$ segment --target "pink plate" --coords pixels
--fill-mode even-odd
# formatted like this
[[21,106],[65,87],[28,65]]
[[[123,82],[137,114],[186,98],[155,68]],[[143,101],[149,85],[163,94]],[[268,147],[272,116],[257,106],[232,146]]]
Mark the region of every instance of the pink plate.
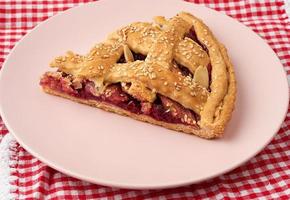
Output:
[[[204,7],[176,0],[166,2],[149,0],[130,1],[126,0],[118,1],[105,0],[74,8],[53,17],[38,26],[21,40],[9,55],[1,72],[0,87],[1,114],[6,125],[22,146],[39,159],[50,166],[71,176],[99,184],[127,188],[161,188],[178,186],[196,182],[210,178],[226,172],[238,166],[252,157],[266,146],[278,130],[284,118],[288,104],[288,87],[285,74],[279,60],[269,46],[258,36],[246,27],[229,17]],[[216,140],[206,140],[193,136],[176,132],[106,112],[43,93],[38,85],[40,76],[49,69],[48,64],[54,57],[62,54],[68,50],[85,54],[96,43],[103,40],[107,34],[119,27],[135,21],[148,20],[157,15],[173,16],[180,11],[188,11],[203,19],[213,31],[218,39],[226,45],[235,68],[238,85],[238,94],[235,111],[224,138]]]

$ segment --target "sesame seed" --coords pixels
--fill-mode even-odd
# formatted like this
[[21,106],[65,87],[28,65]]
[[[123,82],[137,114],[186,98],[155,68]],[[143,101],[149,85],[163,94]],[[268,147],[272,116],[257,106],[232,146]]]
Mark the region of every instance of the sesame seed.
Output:
[[194,92],[190,92],[191,97],[192,96],[196,96],[196,93]]
[[151,79],[155,79],[156,78],[156,74],[154,73],[151,74]]

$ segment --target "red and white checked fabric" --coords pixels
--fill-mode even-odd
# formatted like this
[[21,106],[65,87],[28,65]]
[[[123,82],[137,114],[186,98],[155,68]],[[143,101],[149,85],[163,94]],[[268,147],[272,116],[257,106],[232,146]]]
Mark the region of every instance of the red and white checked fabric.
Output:
[[[16,142],[10,145],[11,165],[11,184],[14,188],[11,192],[14,199],[94,199],[98,198],[109,199],[233,199],[251,199],[255,198],[266,199],[290,199],[290,130],[290,108],[287,115],[278,133],[272,141],[262,152],[240,167],[226,174],[201,183],[172,189],[156,190],[132,190],[118,189],[91,184],[74,178],[69,177],[47,166],[32,156]],[[285,12],[283,0],[269,1],[232,1],[226,0],[222,1],[212,0],[193,0],[192,2],[202,4],[231,16],[249,27],[267,41],[269,45],[273,48],[283,64],[289,78],[290,75],[290,25],[289,20]],[[0,68],[5,58],[11,49],[20,38],[37,24],[51,16],[59,12],[75,6],[90,1],[88,0],[70,0],[62,1],[56,0],[52,1],[44,0],[39,1],[9,0],[4,1],[0,0]],[[0,117],[0,138],[8,132]]]

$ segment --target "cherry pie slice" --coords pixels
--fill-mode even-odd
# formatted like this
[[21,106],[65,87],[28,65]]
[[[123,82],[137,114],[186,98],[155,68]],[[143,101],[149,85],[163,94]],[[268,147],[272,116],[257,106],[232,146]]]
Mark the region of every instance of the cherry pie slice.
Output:
[[171,129],[197,135],[204,138],[214,138],[222,136],[226,125],[230,119],[234,106],[236,95],[236,82],[233,68],[224,46],[218,42],[208,27],[199,19],[188,13],[182,12],[170,19],[159,16],[154,18],[154,23],[136,22],[122,28],[113,33],[103,42],[96,45],[88,54],[84,56],[69,52],[64,56],[56,57],[49,66],[58,68],[55,72],[47,72],[41,77],[40,84],[45,92],[116,113]]

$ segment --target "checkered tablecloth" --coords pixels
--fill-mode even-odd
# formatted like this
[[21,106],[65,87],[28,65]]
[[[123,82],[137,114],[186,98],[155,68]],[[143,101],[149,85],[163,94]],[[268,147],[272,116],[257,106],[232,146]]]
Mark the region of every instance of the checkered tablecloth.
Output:
[[[289,199],[290,191],[290,130],[290,109],[278,133],[272,141],[262,152],[240,167],[224,175],[200,183],[172,189],[156,190],[132,190],[118,189],[91,184],[65,175],[45,165],[26,151],[13,138],[9,143],[9,162],[8,160],[10,175],[9,179],[10,185],[10,194],[9,198],[18,199],[91,199],[99,198],[126,199],[142,199],[146,198],[161,199],[227,199],[235,198],[240,199],[258,198],[263,199]],[[262,37],[274,50],[280,59],[289,77],[290,73],[290,27],[289,20],[285,12],[283,0],[269,1],[240,1],[194,0],[193,2],[202,4],[231,16],[249,27]],[[20,38],[37,24],[59,12],[89,1],[84,0],[48,1],[0,0],[0,68],[11,49]],[[0,139],[10,136],[0,117]]]

